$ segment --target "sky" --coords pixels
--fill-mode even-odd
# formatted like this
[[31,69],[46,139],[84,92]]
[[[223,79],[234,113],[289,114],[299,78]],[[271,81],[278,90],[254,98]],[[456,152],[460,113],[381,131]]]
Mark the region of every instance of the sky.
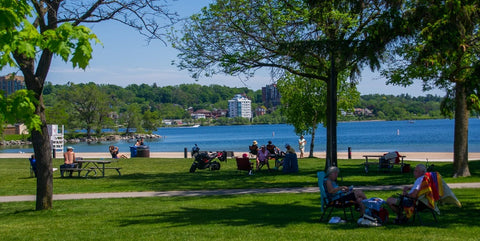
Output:
[[[130,84],[146,84],[151,85],[155,83],[160,86],[176,85],[194,83],[202,85],[218,84],[233,87],[247,87],[256,91],[264,86],[276,82],[269,75],[267,70],[258,72],[253,78],[245,79],[220,74],[210,77],[202,77],[197,81],[190,77],[190,73],[185,70],[179,70],[171,61],[177,61],[178,52],[167,44],[158,40],[154,40],[148,43],[142,35],[130,28],[115,22],[107,22],[93,25],[88,25],[102,42],[93,46],[93,57],[86,70],[78,69],[73,69],[71,63],[65,63],[58,57],[53,60],[47,80],[53,84],[80,83],[94,82],[98,84],[112,84],[124,87]],[[407,94],[414,96],[423,96],[430,94],[444,96],[444,90],[434,90],[423,93],[420,82],[406,88],[385,84],[385,79],[381,77],[379,73],[373,73],[367,68],[362,73],[357,89],[362,95],[371,94],[390,94],[394,95]],[[170,3],[170,9],[177,12],[182,17],[187,17],[194,13],[199,12],[201,8],[208,5],[213,0],[179,0]],[[12,72],[12,69],[5,69],[0,72],[2,76]]]

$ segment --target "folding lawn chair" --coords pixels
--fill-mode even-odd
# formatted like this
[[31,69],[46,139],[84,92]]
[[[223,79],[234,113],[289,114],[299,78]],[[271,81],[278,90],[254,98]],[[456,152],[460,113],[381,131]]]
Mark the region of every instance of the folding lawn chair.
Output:
[[253,167],[254,163],[250,162],[250,160],[247,155],[245,158],[245,156],[243,157],[236,157],[237,166],[237,170],[242,171],[247,171],[249,175],[253,175]]
[[321,207],[322,215],[320,219],[320,221],[322,221],[324,216],[328,209],[330,209],[330,210],[327,216],[327,220],[329,219],[334,208],[341,209],[343,209],[344,216],[345,220],[349,220],[347,218],[346,209],[348,208],[350,209],[351,219],[354,220],[352,206],[356,203],[352,202],[346,202],[346,203],[334,200],[335,201],[330,201],[328,198],[326,193],[326,189],[324,183],[325,176],[325,172],[321,171],[319,171],[318,173],[317,171],[318,180],[318,184],[320,191],[321,197]]
[[413,217],[411,222],[414,223],[417,216],[421,225],[425,225],[421,219],[420,214],[422,212],[431,213],[436,224],[438,222],[437,218],[437,214],[441,214],[438,205],[440,203],[449,203],[454,204],[459,207],[461,207],[461,204],[448,186],[444,181],[441,176],[438,172],[427,172],[424,176],[416,199],[412,200],[414,205],[411,207],[403,207],[406,217],[409,218]]

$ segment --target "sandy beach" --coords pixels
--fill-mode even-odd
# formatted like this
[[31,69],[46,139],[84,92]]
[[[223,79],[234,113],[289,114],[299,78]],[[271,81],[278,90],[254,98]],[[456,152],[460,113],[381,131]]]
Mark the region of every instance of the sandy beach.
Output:
[[[406,156],[404,160],[417,161],[436,161],[440,161],[444,162],[453,161],[453,153],[447,152],[404,152],[399,154]],[[156,158],[184,158],[185,154],[184,152],[151,152],[149,157]],[[76,155],[77,157],[90,158],[111,158],[110,154],[106,152],[100,152],[78,153],[77,151]],[[0,153],[0,158],[29,158],[32,153]],[[364,159],[363,155],[383,155],[385,152],[351,152],[352,159]],[[469,160],[480,160],[480,155],[479,151],[474,153],[469,153]],[[348,159],[348,152],[338,152],[338,159]],[[313,156],[320,158],[325,158],[326,154],[325,152],[316,152]],[[244,153],[233,153],[237,156],[240,156]],[[190,153],[187,153],[187,158],[191,158]],[[130,153],[125,152],[126,155],[130,157]],[[57,154],[57,158],[61,158],[61,154],[59,157]]]

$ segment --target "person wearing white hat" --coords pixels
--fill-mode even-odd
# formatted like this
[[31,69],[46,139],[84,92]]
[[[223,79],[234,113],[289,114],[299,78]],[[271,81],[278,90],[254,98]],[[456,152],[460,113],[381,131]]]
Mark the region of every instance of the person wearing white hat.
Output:
[[250,147],[249,145],[249,151],[251,155],[252,156],[256,156],[258,152],[259,149],[257,144],[258,144],[256,140],[255,139]]

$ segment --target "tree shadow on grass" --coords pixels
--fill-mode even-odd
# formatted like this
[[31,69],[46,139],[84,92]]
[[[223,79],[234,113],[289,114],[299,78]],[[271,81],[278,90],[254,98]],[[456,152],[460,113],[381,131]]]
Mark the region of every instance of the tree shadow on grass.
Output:
[[233,204],[228,206],[217,208],[212,208],[182,207],[178,210],[167,212],[160,212],[147,215],[136,216],[123,220],[119,221],[119,225],[123,227],[133,225],[145,225],[161,223],[169,227],[179,227],[195,225],[211,225],[211,224],[231,226],[244,226],[248,225],[255,226],[269,226],[281,228],[291,224],[302,223],[313,223],[318,222],[319,212],[318,207],[303,205],[296,202],[281,204],[275,204],[259,201],[252,201],[252,202],[241,204]]
[[[135,173],[109,178],[116,179],[128,180],[128,185],[144,186],[150,190],[158,191],[175,190],[201,190],[224,189],[229,189],[234,188],[238,189],[255,188],[278,188],[301,187],[310,187],[316,185],[316,175],[311,172],[301,172],[293,174],[284,174],[280,172],[258,172],[251,176],[235,171],[203,171],[192,173]],[[310,180],[304,178],[306,176],[312,176]]]
[[[148,225],[161,223],[167,227],[178,227],[212,225],[239,226],[252,226],[259,227],[268,226],[276,228],[281,228],[291,225],[307,223],[313,224],[324,225],[333,230],[351,230],[359,228],[356,222],[359,215],[358,212],[354,212],[354,220],[350,220],[345,224],[336,225],[328,224],[328,220],[324,219],[321,223],[319,219],[321,215],[319,199],[313,198],[306,202],[294,201],[283,204],[274,204],[262,201],[253,201],[246,203],[239,204],[232,200],[232,204],[219,207],[180,207],[176,210],[163,212],[159,211],[149,214],[128,217],[122,220],[114,220],[122,227],[127,227],[133,225]],[[429,213],[421,213],[421,218],[424,223],[422,226],[418,221],[415,224],[410,222],[404,225],[393,225],[392,220],[383,228],[390,229],[404,229],[410,227],[429,227],[445,229],[457,227],[463,227],[478,228],[480,225],[480,218],[475,215],[479,209],[479,205],[469,201],[464,203],[464,207],[460,208],[452,205],[443,205],[440,207],[441,211],[441,215],[437,215],[438,223],[434,223],[433,216]],[[218,199],[235,199],[235,196],[225,196],[217,197],[201,197],[211,199],[212,203],[218,201]],[[338,216],[343,217],[343,213],[340,209],[336,209],[332,212],[332,216]],[[393,219],[395,215],[391,213],[389,218]],[[182,200],[182,197],[177,200]],[[192,200],[188,198],[185,200]]]

